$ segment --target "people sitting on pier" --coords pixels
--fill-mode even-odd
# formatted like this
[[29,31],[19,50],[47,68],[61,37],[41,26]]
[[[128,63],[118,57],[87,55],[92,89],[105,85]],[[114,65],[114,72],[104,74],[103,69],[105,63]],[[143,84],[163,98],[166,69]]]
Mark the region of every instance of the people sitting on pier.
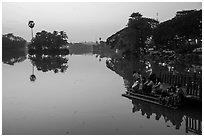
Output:
[[182,90],[180,85],[178,83],[175,87],[175,91],[177,103],[182,103],[184,97],[184,93],[183,90]]
[[184,97],[183,90],[179,87],[182,87],[178,84],[174,84],[176,85],[170,87],[169,90],[170,88],[170,94],[169,94],[171,101],[170,99],[170,104],[175,106],[182,103],[183,97]]
[[165,90],[163,90],[159,98],[160,103],[167,106],[175,106],[181,104],[184,96],[183,91],[180,87],[179,85],[176,85],[172,86],[168,88]]
[[184,96],[184,94],[179,85],[178,84],[170,87],[165,90],[162,89],[162,84],[159,77],[158,79],[155,74],[151,74],[148,78],[147,81],[145,77],[142,77],[140,73],[134,71],[133,73],[133,77],[134,83],[132,86],[132,87],[134,90],[134,91],[138,92],[138,91],[143,93],[144,94],[148,95],[153,94],[157,96],[158,95],[160,95],[159,100],[161,104],[169,106],[175,106],[181,103]]
[[170,89],[169,88],[165,90],[162,90],[161,94],[159,98],[159,102],[164,105],[167,104],[169,104],[169,97],[168,99],[169,95],[169,91]]
[[155,75],[157,74],[151,73],[149,76],[149,78],[154,82],[152,83],[156,83],[157,76]]
[[151,92],[156,93],[156,92],[160,93],[162,89],[161,88],[161,83],[160,78],[157,78],[155,74],[151,74],[148,78],[147,81],[145,77],[142,77],[142,76],[139,72],[133,71],[133,78],[134,84],[133,82],[132,88],[136,91],[143,91],[143,93],[148,94],[153,93]]
[[156,78],[156,82],[154,84],[152,89],[152,93],[155,94],[155,93],[160,94],[162,90],[162,86],[161,88],[162,84],[160,80],[160,78]]
[[146,81],[146,77],[142,77],[142,83],[144,84]]
[[143,90],[144,94],[150,94],[152,92],[152,88],[154,84],[150,77],[149,76],[147,80],[143,85]]
[[133,71],[133,82],[134,82],[132,86],[133,89],[141,89],[142,85],[142,77],[140,73],[140,72]]
[[137,81],[139,79],[140,75],[140,73],[135,71],[133,71],[133,81]]

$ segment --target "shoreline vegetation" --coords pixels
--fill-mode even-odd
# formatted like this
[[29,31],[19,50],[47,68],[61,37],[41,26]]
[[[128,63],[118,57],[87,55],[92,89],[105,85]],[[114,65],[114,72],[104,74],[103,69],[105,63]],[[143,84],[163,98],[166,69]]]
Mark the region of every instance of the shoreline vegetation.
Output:
[[26,40],[18,36],[14,36],[12,33],[9,33],[2,36],[2,62],[4,62],[6,64],[13,65],[17,62],[21,62],[25,60],[26,58]]
[[188,60],[191,58],[191,54],[196,59],[201,59],[202,37],[202,10],[186,10],[182,11],[178,11],[175,17],[171,19],[164,22],[159,23],[157,20],[144,17],[138,12],[136,13],[132,13],[129,19],[127,26],[123,29],[117,32],[108,38],[107,39],[106,44],[112,49],[120,51],[123,57],[129,57],[130,55],[136,57],[146,55],[150,55],[150,57],[156,55],[160,56],[160,54],[164,54],[168,55],[169,54],[172,59],[174,55],[176,58],[181,56],[181,59],[187,58],[183,60]]

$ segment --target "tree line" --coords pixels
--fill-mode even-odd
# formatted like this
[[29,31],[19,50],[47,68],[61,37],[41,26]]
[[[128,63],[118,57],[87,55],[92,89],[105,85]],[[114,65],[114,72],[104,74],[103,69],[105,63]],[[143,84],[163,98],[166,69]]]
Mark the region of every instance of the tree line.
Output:
[[202,31],[202,10],[185,10],[177,12],[175,17],[169,20],[160,23],[155,19],[143,17],[139,12],[133,13],[130,16],[126,27],[123,29],[117,32],[108,38],[107,37],[106,43],[112,48],[118,49],[122,51],[123,55],[127,55],[132,54],[137,56],[146,52],[148,48],[153,48],[157,50],[163,50],[167,49],[169,50],[173,50],[178,53],[190,53],[196,48],[201,47]]
[[25,48],[26,44],[26,40],[18,36],[14,36],[13,33],[9,33],[2,36],[2,48],[5,49],[16,49]]
[[2,36],[2,62],[10,65],[14,65],[15,63],[24,61],[26,58],[26,40],[18,36],[15,36],[11,33],[9,33]]

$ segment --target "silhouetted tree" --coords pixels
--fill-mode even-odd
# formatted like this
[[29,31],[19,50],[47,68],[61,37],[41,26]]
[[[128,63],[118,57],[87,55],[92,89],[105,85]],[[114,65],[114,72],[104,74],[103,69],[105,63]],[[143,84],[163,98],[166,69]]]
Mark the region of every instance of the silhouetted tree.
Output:
[[26,40],[18,36],[14,36],[13,33],[9,33],[2,36],[2,46],[3,50],[5,48],[9,49],[7,48],[17,49],[21,48],[25,48],[26,42]]
[[202,40],[202,10],[186,10],[184,11],[178,11],[176,15],[173,19],[160,23],[156,29],[154,31],[153,38],[157,47],[165,49],[166,48],[174,50],[174,49],[181,50],[189,50],[189,52],[192,52],[193,49],[202,45],[197,42]]
[[67,47],[68,41],[67,43],[68,38],[65,32],[64,31],[56,32],[58,31],[53,31],[53,33],[47,32],[43,30],[44,31],[38,32],[37,31],[35,38],[34,38],[32,43],[29,46],[29,53],[35,52],[39,51],[38,52],[55,51],[57,51],[61,50],[62,52],[62,49],[67,50],[66,53],[68,52],[68,49],[65,49]]
[[146,42],[152,35],[153,29],[158,25],[158,21],[157,21],[154,19],[147,18],[142,16],[139,12],[135,13],[132,13],[130,17],[128,22],[127,27],[121,30],[107,39],[107,44],[112,48],[114,47],[119,49],[123,49],[124,51],[123,53],[125,54],[130,52],[136,55],[138,55],[144,50],[146,46]]
[[139,19],[143,16],[138,12],[134,13],[136,12],[132,13],[130,16],[130,19],[128,20],[132,20]]
[[26,40],[18,36],[15,36],[11,33],[7,34],[6,34],[2,36],[2,61],[7,64],[12,65],[13,65],[18,62],[21,62],[26,59]]

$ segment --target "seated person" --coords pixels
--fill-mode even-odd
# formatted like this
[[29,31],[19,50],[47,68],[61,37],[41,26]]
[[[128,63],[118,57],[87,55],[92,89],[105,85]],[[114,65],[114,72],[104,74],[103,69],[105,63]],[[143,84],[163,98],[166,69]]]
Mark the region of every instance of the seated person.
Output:
[[141,86],[142,81],[142,77],[140,73],[138,72],[133,71],[133,80],[134,82],[132,86],[133,89],[139,89]]
[[152,73],[152,75],[151,73],[149,77],[155,84],[156,82],[156,78],[157,80],[156,74]]
[[177,84],[175,88],[175,92],[177,97],[177,103],[182,103],[184,97],[184,93],[182,89],[181,90],[181,86]]
[[154,85],[153,84],[153,88],[152,92],[155,93],[161,93],[162,90],[161,85],[162,87],[161,83],[160,78],[156,78],[156,81]]
[[159,98],[160,103],[164,104],[163,105],[168,103],[169,101],[168,102],[169,97],[168,99],[169,95],[169,91],[170,89],[169,88],[165,90],[162,90],[161,94]]
[[133,81],[137,81],[139,78],[139,73],[135,71],[133,71]]
[[153,82],[149,77],[145,83],[144,83],[143,87],[143,91],[146,95],[147,94],[151,93],[153,85],[155,84]]

